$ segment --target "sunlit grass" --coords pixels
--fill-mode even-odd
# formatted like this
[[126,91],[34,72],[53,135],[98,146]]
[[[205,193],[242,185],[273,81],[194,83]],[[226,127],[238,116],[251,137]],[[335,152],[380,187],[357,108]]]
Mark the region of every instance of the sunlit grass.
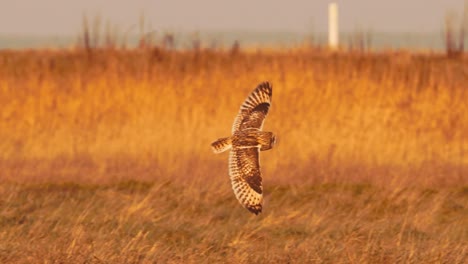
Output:
[[45,262],[49,260],[79,263],[86,262],[110,262],[114,263],[145,262],[182,262],[203,263],[212,262],[249,263],[255,262],[270,263],[338,262],[343,263],[355,262],[384,263],[407,262],[439,262],[462,263],[466,258],[466,205],[468,201],[466,188],[455,187],[448,189],[388,189],[359,184],[334,184],[266,186],[266,211],[258,218],[240,207],[233,197],[228,184],[193,184],[182,186],[168,182],[157,181],[151,184],[130,182],[108,185],[49,184],[21,186],[15,185],[3,186],[0,191],[3,202],[0,218],[2,233],[0,259],[4,262]]
[[[331,53],[300,50],[278,51],[273,50],[234,54],[220,51],[174,52],[155,49],[130,51],[94,50],[91,55],[77,51],[59,51],[1,52],[0,60],[0,260],[4,262],[46,262],[51,260],[85,262],[194,262],[268,263],[303,262],[354,263],[437,262],[463,263],[466,258],[467,246],[468,118],[468,61],[462,58],[454,60],[435,55]],[[232,122],[241,102],[258,83],[265,80],[273,83],[273,104],[264,129],[276,133],[278,141],[274,149],[262,153],[261,159],[266,197],[263,213],[256,218],[240,206],[232,193],[227,173],[227,155],[214,155],[210,148],[211,141],[229,134]]]

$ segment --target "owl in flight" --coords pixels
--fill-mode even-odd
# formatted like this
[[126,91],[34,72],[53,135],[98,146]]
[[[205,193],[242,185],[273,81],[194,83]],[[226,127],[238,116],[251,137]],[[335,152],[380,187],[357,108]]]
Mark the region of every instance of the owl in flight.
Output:
[[263,191],[261,174],[259,160],[259,152],[271,149],[275,143],[275,137],[272,132],[266,132],[262,131],[263,123],[271,104],[272,96],[272,85],[266,81],[257,86],[255,90],[246,98],[234,120],[231,137],[221,138],[211,144],[212,148],[215,153],[220,153],[230,149],[229,160],[229,173],[234,193],[239,202],[248,210],[256,215],[262,211]]

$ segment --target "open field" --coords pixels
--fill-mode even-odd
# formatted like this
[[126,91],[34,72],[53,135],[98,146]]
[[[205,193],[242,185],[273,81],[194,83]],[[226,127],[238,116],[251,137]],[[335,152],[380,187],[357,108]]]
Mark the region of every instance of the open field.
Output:
[[[78,51],[1,51],[0,59],[0,263],[48,263],[52,262],[101,263],[204,263],[209,262],[250,263],[464,263],[468,260],[468,64],[467,58],[449,59],[438,55],[394,53],[365,54],[343,53],[334,54],[306,50],[260,51],[233,53],[212,50],[178,52],[154,49],[126,51],[95,50],[90,54]],[[230,133],[231,124],[241,102],[257,83],[266,80],[273,82],[273,104],[263,129],[275,132],[278,142],[274,149],[261,153],[266,197],[263,214],[254,216],[240,206],[233,195],[227,175],[227,154],[214,155],[209,147],[211,142]]]

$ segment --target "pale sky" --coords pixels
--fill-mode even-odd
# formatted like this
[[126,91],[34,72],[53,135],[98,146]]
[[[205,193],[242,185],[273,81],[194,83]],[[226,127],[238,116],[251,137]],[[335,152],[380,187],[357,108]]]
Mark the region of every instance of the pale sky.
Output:
[[[103,20],[108,20],[122,31],[138,24],[141,12],[156,31],[224,31],[237,30],[260,31],[325,32],[327,28],[327,4],[332,1],[322,0],[231,0],[112,0],[0,0],[0,34],[74,35],[80,31],[83,13],[86,12],[89,16],[100,15]],[[340,31],[352,31],[358,28],[380,32],[434,32],[441,31],[447,11],[454,11],[461,16],[465,0],[337,0],[340,16]]]

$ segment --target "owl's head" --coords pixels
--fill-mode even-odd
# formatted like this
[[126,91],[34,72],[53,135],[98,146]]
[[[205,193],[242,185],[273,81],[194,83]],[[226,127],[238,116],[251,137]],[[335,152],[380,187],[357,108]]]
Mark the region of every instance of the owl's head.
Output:
[[272,134],[270,141],[270,146],[273,147],[275,146],[276,142],[276,138],[274,134]]

